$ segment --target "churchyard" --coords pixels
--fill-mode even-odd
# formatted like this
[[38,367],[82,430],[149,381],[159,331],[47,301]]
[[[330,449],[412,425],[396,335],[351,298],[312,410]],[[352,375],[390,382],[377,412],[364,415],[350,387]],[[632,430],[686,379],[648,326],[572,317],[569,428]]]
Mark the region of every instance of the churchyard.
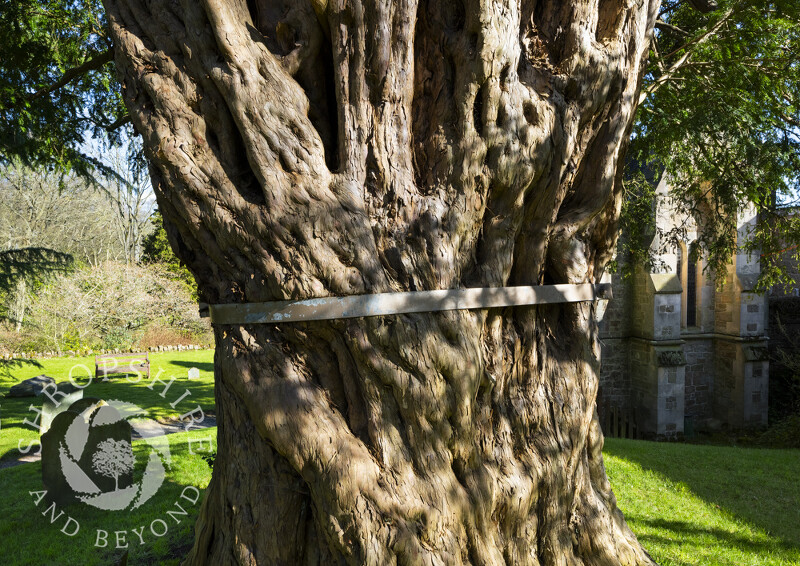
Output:
[[[0,547],[3,565],[120,564],[125,557],[128,564],[177,565],[192,545],[196,514],[211,476],[216,444],[212,350],[150,353],[151,377],[131,375],[88,380],[94,369],[94,357],[41,359],[35,364],[6,365],[0,384]],[[607,439],[604,452],[606,468],[619,505],[640,541],[660,565],[788,565],[800,563],[800,459],[797,451]],[[38,459],[39,433],[31,423],[43,424],[36,415],[48,396],[6,397],[11,387],[40,374],[54,377],[59,386],[68,383],[71,370],[74,383],[84,387],[83,399],[119,400],[142,409],[167,432],[170,460],[161,483],[151,497],[137,506],[135,502],[124,509],[107,509],[82,501],[65,504],[52,503],[43,492],[43,463]],[[153,440],[134,437],[131,444],[135,462],[133,479],[147,475],[148,455],[153,452]]]
[[[176,564],[190,546],[196,514],[210,477],[216,446],[215,411],[213,389],[213,350],[151,353],[151,376],[131,374],[94,378],[94,357],[41,359],[34,363],[6,364],[0,382],[0,491],[1,564],[118,564],[128,551],[130,564]],[[55,431],[59,415],[40,414],[43,405],[54,406],[46,392],[64,405],[74,400],[74,392],[64,398],[54,391],[68,390],[70,372],[85,406],[93,399],[103,399],[105,408],[116,407],[135,424],[131,441],[134,487],[138,498],[121,507],[101,500],[65,502],[62,497],[49,498],[45,491],[69,492],[70,480],[54,489],[43,482],[43,469],[61,469],[60,457],[43,463],[38,455],[40,439],[38,428],[51,420],[49,434]],[[41,374],[54,377],[58,385],[35,397],[8,397],[11,387]],[[103,488],[119,500],[125,493],[112,484]],[[151,466],[156,458],[165,464],[161,474]],[[102,422],[96,429],[100,437],[105,436]],[[159,429],[150,437],[145,425]],[[91,446],[93,437],[88,433],[84,438]],[[101,439],[93,449],[103,449]],[[131,413],[131,407],[142,410],[137,414]]]

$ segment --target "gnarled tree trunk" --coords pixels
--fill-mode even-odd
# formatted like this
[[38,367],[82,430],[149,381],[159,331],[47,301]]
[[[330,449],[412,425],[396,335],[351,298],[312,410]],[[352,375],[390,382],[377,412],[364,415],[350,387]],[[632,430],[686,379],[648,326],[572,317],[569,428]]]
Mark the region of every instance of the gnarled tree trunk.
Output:
[[[106,0],[117,65],[134,125],[143,136],[158,200],[174,248],[196,276],[204,299],[211,303],[253,302],[394,291],[598,281],[614,247],[620,200],[614,177],[632,118],[640,74],[658,2],[654,0],[497,0],[255,0],[149,1]],[[323,322],[215,327],[218,456],[187,564],[652,564],[619,513],[604,471],[595,406],[598,346],[593,304],[575,304],[402,315]]]

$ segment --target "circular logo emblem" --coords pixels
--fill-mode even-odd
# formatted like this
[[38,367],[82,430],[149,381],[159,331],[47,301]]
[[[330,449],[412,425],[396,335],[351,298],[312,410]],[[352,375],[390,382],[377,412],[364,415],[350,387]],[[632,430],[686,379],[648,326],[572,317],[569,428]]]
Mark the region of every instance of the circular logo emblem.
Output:
[[[169,445],[162,426],[154,420],[146,418],[147,412],[136,405],[118,400],[109,400],[91,404],[72,419],[63,436],[58,443],[58,454],[64,478],[78,500],[97,508],[112,511],[137,508],[151,498],[162,485],[166,474],[165,466],[170,467],[170,454]],[[131,443],[132,432],[137,434],[148,446],[147,462],[143,473],[138,478],[133,475],[136,459]]]

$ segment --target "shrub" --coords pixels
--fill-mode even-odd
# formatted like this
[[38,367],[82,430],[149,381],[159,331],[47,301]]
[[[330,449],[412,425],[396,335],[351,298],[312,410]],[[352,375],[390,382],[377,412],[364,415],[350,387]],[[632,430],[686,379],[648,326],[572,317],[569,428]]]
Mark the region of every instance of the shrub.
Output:
[[772,426],[758,437],[757,443],[761,445],[777,448],[800,448],[800,414],[794,414],[780,421]]
[[146,350],[152,347],[163,345],[174,345],[207,344],[212,342],[213,338],[210,332],[194,333],[163,325],[162,323],[155,322],[148,325],[144,330],[136,345],[137,349]]
[[127,265],[115,262],[108,262],[95,266],[80,269],[69,275],[59,277],[43,288],[33,299],[26,324],[23,328],[25,349],[62,351],[83,348],[126,348],[135,346],[149,330],[158,327],[166,328],[187,338],[205,334],[209,329],[208,323],[198,317],[197,307],[185,285],[175,280],[159,264],[143,265]]

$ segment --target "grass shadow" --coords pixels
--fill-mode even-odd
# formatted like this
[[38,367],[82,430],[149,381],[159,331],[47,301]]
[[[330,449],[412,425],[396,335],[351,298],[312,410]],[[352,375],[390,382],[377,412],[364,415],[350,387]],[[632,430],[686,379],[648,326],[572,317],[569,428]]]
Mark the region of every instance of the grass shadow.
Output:
[[171,365],[189,368],[195,367],[202,371],[214,372],[214,366],[213,362],[198,362],[178,360],[175,360],[170,362]]
[[[38,420],[37,409],[41,409],[45,400],[44,396],[19,398],[2,397],[13,384],[39,373],[44,373],[54,378],[59,386],[67,382],[71,374],[80,385],[92,382],[84,389],[84,397],[94,397],[106,400],[114,399],[134,404],[147,411],[150,418],[174,423],[183,416],[200,408],[206,416],[216,414],[215,405],[213,365],[210,361],[213,351],[160,353],[151,356],[151,377],[117,375],[109,376],[106,380],[94,378],[92,357],[47,359],[31,364],[16,360],[14,366],[7,366],[11,375],[0,383],[0,460],[17,459],[20,455],[19,445],[25,447],[32,441],[38,441],[39,434],[35,424]],[[197,367],[201,370],[199,379],[188,380],[185,367]]]
[[[800,549],[800,484],[797,480],[800,475],[800,451],[657,443],[607,438],[604,453],[636,464],[670,480],[681,489],[686,489],[701,499],[714,505],[724,512],[748,523],[783,541],[787,548]],[[663,520],[663,527],[688,535],[694,530],[682,523]],[[748,542],[731,540],[732,544],[747,546]],[[713,535],[724,539],[730,534],[721,532]]]
[[796,550],[797,546],[781,541],[777,542],[773,540],[756,540],[752,538],[735,534],[723,529],[704,527],[700,528],[695,524],[689,522],[660,519],[644,519],[633,515],[627,518],[632,522],[646,525],[653,530],[663,533],[659,535],[653,534],[646,534],[638,537],[647,547],[649,542],[657,542],[661,544],[668,544],[677,538],[685,545],[703,546],[709,544],[710,538],[715,546],[723,546],[736,549],[745,554],[763,555],[781,550],[788,551]]
[[0,380],[12,380],[14,379],[13,375],[14,371],[26,366],[31,366],[37,368],[42,369],[43,365],[35,359],[19,358],[7,360],[0,360]]

